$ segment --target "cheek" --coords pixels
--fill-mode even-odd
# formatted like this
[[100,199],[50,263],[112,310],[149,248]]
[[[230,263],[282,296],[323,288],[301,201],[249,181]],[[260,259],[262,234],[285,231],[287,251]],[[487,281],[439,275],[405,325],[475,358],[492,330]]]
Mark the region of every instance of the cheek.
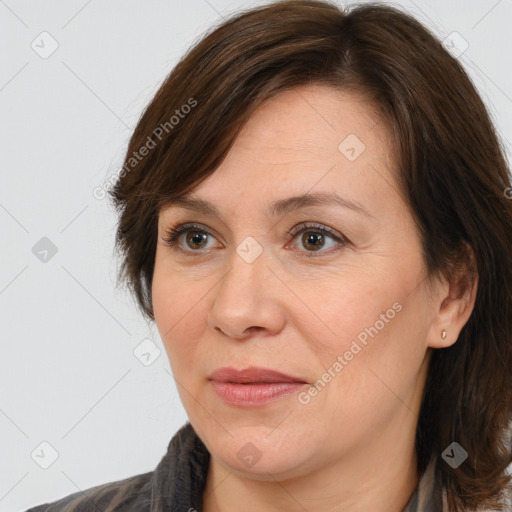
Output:
[[[294,321],[308,340],[315,340],[310,346],[317,349],[319,353],[340,354],[349,349],[352,341],[356,339],[364,346],[364,342],[373,335],[388,332],[391,325],[399,315],[397,311],[401,307],[397,300],[403,295],[396,286],[392,287],[383,282],[372,278],[367,280],[361,279],[337,279],[321,281],[321,292],[310,287],[305,287],[295,291],[301,299],[294,307]],[[312,305],[306,309],[304,305]]]
[[364,410],[370,402],[378,406],[380,400],[394,396],[385,387],[405,393],[419,370],[425,353],[424,341],[427,331],[427,315],[419,287],[415,292],[414,276],[401,277],[398,273],[386,273],[377,278],[339,281],[342,285],[323,287],[323,293],[304,288],[298,291],[304,303],[315,305],[308,312],[304,311],[304,306],[295,310],[294,323],[308,347],[302,353],[302,364],[306,355],[309,368],[319,390],[328,388],[327,395],[344,395],[343,403],[365,404]]
[[190,375],[190,369],[193,365],[197,344],[203,336],[206,326],[205,300],[203,288],[199,286],[192,286],[188,279],[186,283],[178,278],[176,273],[165,276],[155,268],[152,290],[152,298],[156,324],[170,362],[173,374],[177,377],[186,373]]

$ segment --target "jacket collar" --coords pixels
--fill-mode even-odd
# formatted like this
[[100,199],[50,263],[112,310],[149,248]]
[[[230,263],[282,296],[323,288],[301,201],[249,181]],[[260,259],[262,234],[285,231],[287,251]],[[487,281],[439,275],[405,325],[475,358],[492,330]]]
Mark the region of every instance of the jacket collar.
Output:
[[152,479],[150,512],[169,512],[178,510],[186,512],[202,512],[202,496],[206,483],[206,478],[209,466],[210,454],[201,440],[197,435],[188,421],[172,438],[166,454],[156,468]]

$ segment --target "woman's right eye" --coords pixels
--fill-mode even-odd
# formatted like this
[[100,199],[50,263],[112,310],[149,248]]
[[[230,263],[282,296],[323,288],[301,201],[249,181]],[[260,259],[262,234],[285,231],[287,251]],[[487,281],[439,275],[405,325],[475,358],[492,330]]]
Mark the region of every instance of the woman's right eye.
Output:
[[189,247],[195,247],[197,249],[209,248],[205,243],[207,240],[208,236],[213,236],[201,226],[194,224],[182,224],[180,225],[174,226],[169,229],[164,236],[165,243],[172,248],[176,248],[177,247],[185,252],[194,253],[200,252],[198,250],[190,249],[184,249],[179,241],[185,234],[185,244]]

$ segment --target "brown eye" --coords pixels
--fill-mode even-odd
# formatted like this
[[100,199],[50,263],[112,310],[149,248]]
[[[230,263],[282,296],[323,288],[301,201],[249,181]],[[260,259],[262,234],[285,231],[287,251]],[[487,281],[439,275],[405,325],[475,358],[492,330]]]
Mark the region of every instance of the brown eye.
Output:
[[200,246],[199,248],[202,248],[207,240],[208,234],[204,232],[198,231],[187,231],[185,238],[187,246],[196,249]]
[[307,231],[302,233],[301,242],[305,248],[315,251],[322,248],[325,243],[325,239],[324,235],[318,232],[311,231]]
[[[300,250],[298,251],[304,253],[308,256],[310,256],[314,253],[318,253],[319,255],[332,253],[328,249],[332,247],[346,246],[349,242],[345,237],[325,226],[315,223],[306,223],[297,226],[288,232],[289,235],[296,238],[300,235],[302,235],[298,241],[301,247],[307,250]],[[328,244],[329,240],[333,241],[330,246]],[[323,250],[326,246],[327,244],[327,249]]]
[[[194,253],[203,253],[202,249],[207,248],[208,237],[214,237],[210,233],[198,225],[192,224],[183,224],[171,228],[163,237],[166,244],[172,248],[179,248],[185,252]],[[186,242],[182,243],[182,238],[184,238]]]

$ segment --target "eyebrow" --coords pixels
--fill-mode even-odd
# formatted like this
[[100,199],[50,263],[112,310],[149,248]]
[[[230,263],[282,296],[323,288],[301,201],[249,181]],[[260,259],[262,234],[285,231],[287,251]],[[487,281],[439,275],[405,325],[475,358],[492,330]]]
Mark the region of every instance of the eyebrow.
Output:
[[[370,217],[374,216],[359,202],[346,199],[334,193],[308,193],[279,200],[270,204],[265,211],[266,215],[270,217],[276,217],[305,207],[318,206],[328,206],[333,205],[352,210]],[[189,194],[174,198],[168,202],[167,206],[178,206],[198,212],[202,214],[221,217],[220,212],[214,204],[208,201],[194,197]]]

